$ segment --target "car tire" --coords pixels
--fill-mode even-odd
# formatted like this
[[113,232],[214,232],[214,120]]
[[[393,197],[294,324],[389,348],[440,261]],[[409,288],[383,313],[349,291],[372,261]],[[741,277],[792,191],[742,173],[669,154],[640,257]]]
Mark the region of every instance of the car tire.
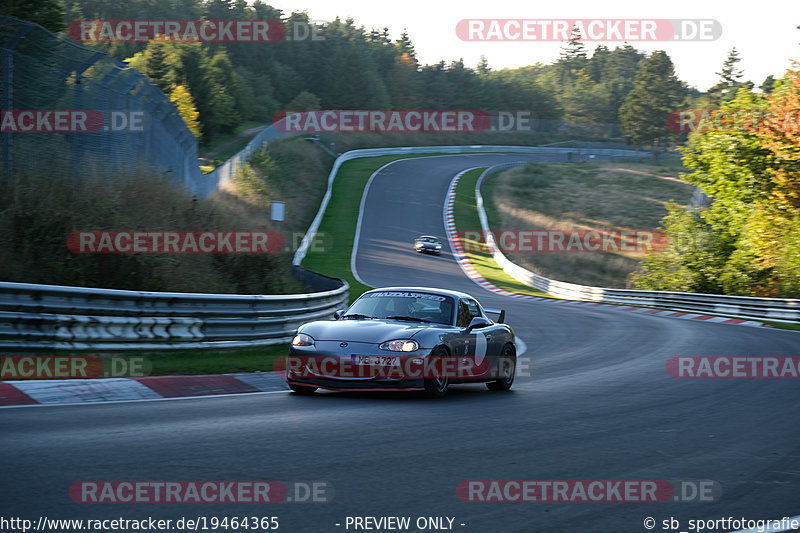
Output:
[[499,379],[485,383],[488,389],[494,391],[508,391],[512,386],[514,381],[516,365],[516,354],[514,346],[508,342],[504,347],[498,362],[498,369]]
[[[449,385],[449,377],[445,375],[424,380],[425,391],[428,396],[434,398],[441,398],[446,395]],[[449,354],[445,348],[440,346],[434,350],[430,357],[434,360],[447,358]],[[435,369],[437,365],[434,364],[430,367]],[[441,368],[445,367],[443,364]]]
[[299,395],[310,395],[314,394],[318,387],[297,385],[293,384],[289,384],[290,389],[295,393]]

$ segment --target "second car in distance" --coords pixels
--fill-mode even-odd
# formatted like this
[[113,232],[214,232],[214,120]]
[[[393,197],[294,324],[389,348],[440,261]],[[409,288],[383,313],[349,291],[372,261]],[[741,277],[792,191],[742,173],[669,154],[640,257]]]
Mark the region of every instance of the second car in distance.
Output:
[[415,239],[414,246],[415,250],[420,253],[432,253],[438,255],[441,253],[442,245],[441,241],[437,237],[429,235],[422,235]]

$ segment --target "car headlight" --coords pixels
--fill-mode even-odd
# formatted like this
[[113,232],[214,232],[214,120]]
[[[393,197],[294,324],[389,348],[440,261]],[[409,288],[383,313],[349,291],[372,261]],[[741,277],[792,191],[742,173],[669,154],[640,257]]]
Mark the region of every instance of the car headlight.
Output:
[[417,350],[419,346],[417,342],[412,340],[391,340],[383,343],[379,345],[379,348],[384,350],[395,351],[409,352]]
[[297,333],[292,340],[292,346],[314,346],[314,339],[310,336],[306,334],[302,333]]
[[436,244],[435,247],[437,249],[441,249],[442,245],[441,247],[441,244]]

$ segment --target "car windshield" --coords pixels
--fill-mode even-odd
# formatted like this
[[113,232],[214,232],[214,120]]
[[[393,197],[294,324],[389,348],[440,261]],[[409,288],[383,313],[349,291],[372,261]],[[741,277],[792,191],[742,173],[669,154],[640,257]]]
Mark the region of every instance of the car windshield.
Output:
[[347,318],[370,318],[400,320],[406,320],[418,322],[427,322],[452,325],[455,308],[453,297],[438,294],[414,291],[379,291],[362,295],[347,311],[342,317]]
[[417,239],[418,242],[433,243],[435,243],[439,241],[435,238],[431,237],[421,237]]

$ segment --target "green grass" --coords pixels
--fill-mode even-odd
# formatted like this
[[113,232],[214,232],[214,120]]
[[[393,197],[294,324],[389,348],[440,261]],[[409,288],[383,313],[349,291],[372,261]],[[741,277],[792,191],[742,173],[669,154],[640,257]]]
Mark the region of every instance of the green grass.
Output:
[[350,303],[364,292],[372,288],[357,281],[353,275],[350,266],[353,245],[362,195],[369,177],[382,166],[395,160],[416,157],[425,157],[437,154],[405,154],[355,159],[347,162],[340,167],[333,185],[331,197],[317,233],[332,236],[332,246],[328,246],[324,252],[309,252],[301,265],[305,268],[329,276],[346,280],[350,286]]
[[800,324],[789,323],[770,321],[758,319],[755,320],[764,323],[770,325],[777,329],[784,329],[789,330],[800,331]]
[[[528,295],[553,298],[548,294],[523,284],[502,270],[489,252],[476,250],[482,244],[472,240],[467,240],[464,245],[468,259],[479,274],[499,288],[511,292]],[[477,180],[485,168],[471,170],[463,175],[457,185],[453,211],[457,232],[475,230],[481,227],[478,215],[474,191]]]
[[279,357],[288,355],[289,349],[288,342],[274,345],[259,347],[238,348],[222,350],[192,350],[172,352],[136,353],[147,358],[152,365],[151,375],[157,376],[166,375],[191,375],[214,374],[245,372],[272,371],[274,361]]
[[[104,353],[91,353],[49,352],[37,353],[37,356],[53,355],[64,356],[78,356],[95,355],[103,358],[110,357],[123,359],[132,358],[143,358],[144,362],[140,367],[147,376],[220,374],[246,372],[272,372],[275,360],[289,353],[289,343],[281,343],[268,346],[225,349],[195,349],[162,351],[139,351]],[[109,370],[110,366],[106,362],[105,369]]]
[[[664,167],[638,162],[578,162],[574,163],[531,163],[501,172],[488,180],[484,189],[485,204],[492,228],[564,231],[598,229],[618,231],[654,231],[667,213],[665,205],[670,199],[686,205],[695,187],[680,180]],[[639,268],[644,255],[620,250],[599,250],[595,253],[546,253],[518,251],[509,251],[505,254],[511,261],[546,277],[584,285],[615,288],[631,288],[630,275]]]

